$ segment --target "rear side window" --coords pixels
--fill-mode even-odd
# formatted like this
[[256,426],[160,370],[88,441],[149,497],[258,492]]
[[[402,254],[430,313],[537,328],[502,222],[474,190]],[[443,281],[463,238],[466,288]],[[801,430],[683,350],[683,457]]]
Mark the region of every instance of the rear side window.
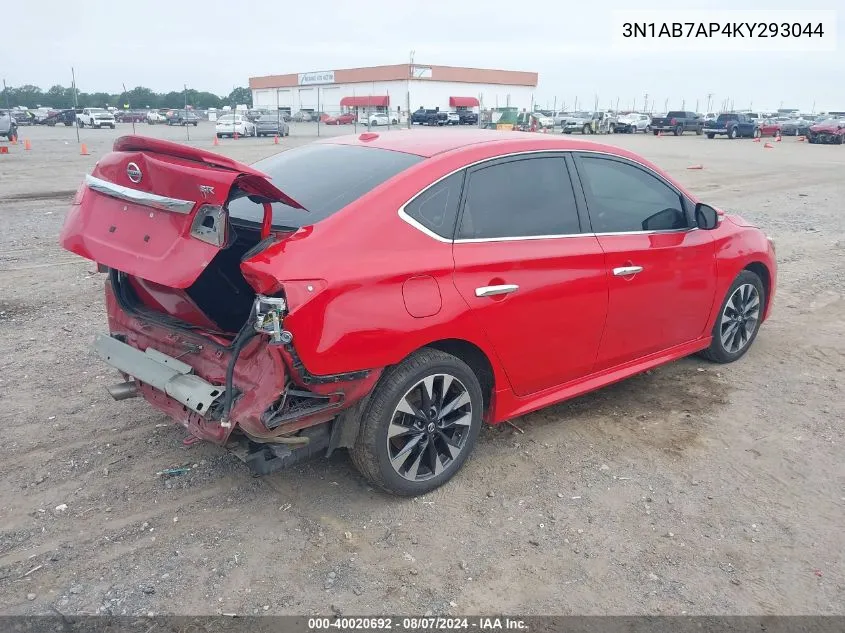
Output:
[[429,230],[442,237],[448,239],[453,239],[464,178],[464,170],[444,178],[420,194],[404,207],[405,213]]
[[[274,185],[302,205],[307,211],[292,208],[282,203],[273,204],[273,226],[298,228],[313,224],[328,217],[387,180],[424,159],[420,156],[377,148],[317,143],[289,150],[257,162],[253,167],[269,175]],[[229,204],[231,218],[257,223],[261,222],[264,208],[246,198],[240,198]]]
[[458,237],[462,239],[473,239],[574,234],[580,232],[580,228],[574,194],[564,159],[559,157],[539,157],[501,163],[472,172],[467,176],[465,200]]

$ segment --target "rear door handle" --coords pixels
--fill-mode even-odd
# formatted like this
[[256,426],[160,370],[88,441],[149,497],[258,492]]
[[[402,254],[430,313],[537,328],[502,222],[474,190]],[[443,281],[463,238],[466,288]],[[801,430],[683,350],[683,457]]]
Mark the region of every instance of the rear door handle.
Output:
[[635,266],[630,266],[618,267],[613,269],[613,274],[616,276],[622,276],[622,277],[634,275],[643,271],[643,266]]
[[478,297],[484,297],[508,294],[512,293],[518,290],[520,286],[513,284],[504,284],[506,285],[487,286],[475,288],[475,295]]

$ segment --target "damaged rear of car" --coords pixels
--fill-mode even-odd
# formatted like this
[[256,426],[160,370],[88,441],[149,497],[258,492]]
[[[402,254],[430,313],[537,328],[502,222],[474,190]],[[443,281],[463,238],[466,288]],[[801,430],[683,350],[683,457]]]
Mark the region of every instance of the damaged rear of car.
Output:
[[286,320],[326,289],[326,280],[284,276],[285,251],[289,243],[308,239],[316,224],[421,159],[416,155],[343,145],[313,145],[278,154],[252,167],[212,153],[160,140],[130,136],[117,139],[112,152],[101,159],[77,192],[60,236],[62,247],[95,262],[108,276],[105,289],[110,334],[96,337],[96,352],[125,379],[108,390],[116,400],[139,396],[186,427],[195,436],[232,449],[258,474],[271,472],[301,458],[344,445],[337,426],[325,424],[361,401],[372,389],[382,370],[362,369],[336,374],[310,374],[297,353],[294,333],[286,328]]

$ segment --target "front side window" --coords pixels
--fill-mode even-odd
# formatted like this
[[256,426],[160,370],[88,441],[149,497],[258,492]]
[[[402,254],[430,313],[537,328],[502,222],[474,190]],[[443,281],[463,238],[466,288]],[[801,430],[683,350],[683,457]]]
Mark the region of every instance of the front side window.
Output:
[[458,234],[459,239],[474,239],[575,234],[581,232],[573,190],[564,159],[560,157],[539,157],[515,160],[486,167],[470,173],[467,178],[465,201]]
[[460,171],[445,178],[424,191],[406,205],[404,210],[406,214],[434,233],[449,240],[453,238],[464,178],[464,171]]
[[589,213],[594,233],[605,233],[644,231],[677,230],[689,228],[680,195],[657,177],[634,165],[611,159],[592,157],[580,157],[579,171],[588,199]]

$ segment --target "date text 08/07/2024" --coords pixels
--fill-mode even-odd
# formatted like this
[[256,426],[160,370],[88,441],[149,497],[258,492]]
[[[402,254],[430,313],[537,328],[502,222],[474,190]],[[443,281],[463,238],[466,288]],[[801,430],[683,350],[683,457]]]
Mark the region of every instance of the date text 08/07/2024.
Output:
[[308,631],[333,630],[371,630],[425,631],[434,630],[504,630],[527,631],[529,627],[525,621],[521,619],[505,617],[487,617],[477,616],[472,618],[462,617],[363,617],[309,618],[307,623]]
[[732,23],[710,22],[625,22],[622,26],[622,36],[626,38],[713,38],[722,37],[745,38],[789,38],[816,37],[820,38],[824,36],[824,23],[774,22],[736,22]]

